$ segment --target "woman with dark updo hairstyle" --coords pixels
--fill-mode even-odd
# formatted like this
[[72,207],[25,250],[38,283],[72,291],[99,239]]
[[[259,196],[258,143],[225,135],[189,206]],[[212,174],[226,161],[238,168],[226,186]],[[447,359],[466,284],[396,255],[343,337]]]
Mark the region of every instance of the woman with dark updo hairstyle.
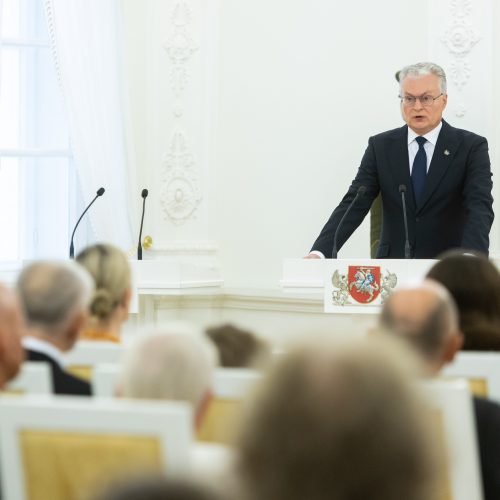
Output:
[[464,343],[463,350],[476,351],[500,351],[500,273],[493,263],[484,255],[470,252],[451,251],[442,255],[441,260],[434,265],[428,273],[427,277],[439,282],[446,287],[453,297],[459,310],[460,328],[464,335]]
[[86,248],[76,257],[76,261],[84,267],[91,275],[95,284],[95,289],[90,306],[90,316],[88,324],[80,338],[84,340],[96,340],[120,343],[120,333],[122,324],[128,319],[128,315],[131,296],[131,273],[129,264],[125,254],[120,249],[108,244],[96,244]]

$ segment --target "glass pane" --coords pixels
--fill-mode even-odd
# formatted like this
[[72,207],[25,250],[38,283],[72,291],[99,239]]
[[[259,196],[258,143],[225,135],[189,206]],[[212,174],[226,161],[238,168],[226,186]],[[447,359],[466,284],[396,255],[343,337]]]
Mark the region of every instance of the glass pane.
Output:
[[20,242],[18,194],[19,186],[19,161],[15,158],[0,158],[0,234],[3,235],[0,247],[0,260],[16,260],[20,258],[19,251]]
[[19,52],[14,49],[2,49],[0,53],[0,148],[14,148],[19,147],[20,139],[20,61]]
[[48,33],[43,6],[42,0],[2,0],[0,4],[2,8],[0,15],[1,20],[0,35],[3,38],[13,38],[36,39],[49,40]]
[[21,192],[23,211],[22,257],[27,259],[42,258],[67,258],[69,245],[69,218],[70,214],[69,205],[70,160],[66,158],[29,158],[20,160],[22,171],[22,188]]
[[6,48],[1,51],[1,60],[2,68],[0,86],[0,149],[24,148],[51,149],[68,149],[68,131],[63,101],[56,75],[51,52],[49,48],[24,48]]
[[2,0],[0,4],[2,11],[0,14],[1,23],[0,30],[0,36],[3,38],[15,38],[19,36],[20,32],[19,4],[20,4],[19,0]]

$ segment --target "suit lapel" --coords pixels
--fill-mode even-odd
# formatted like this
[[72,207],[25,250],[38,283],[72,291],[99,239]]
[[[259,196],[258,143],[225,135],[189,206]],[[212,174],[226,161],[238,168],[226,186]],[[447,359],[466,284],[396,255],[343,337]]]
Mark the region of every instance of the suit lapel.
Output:
[[388,156],[392,175],[396,185],[396,190],[398,190],[400,185],[405,185],[407,189],[406,198],[407,207],[415,211],[416,207],[415,206],[412,183],[410,175],[409,165],[408,144],[408,131],[407,126],[403,126],[395,132],[388,144]]
[[459,142],[452,128],[443,120],[443,125],[438,137],[425,183],[424,190],[421,202],[418,207],[417,212],[421,211],[435,190],[452,162],[458,148]]

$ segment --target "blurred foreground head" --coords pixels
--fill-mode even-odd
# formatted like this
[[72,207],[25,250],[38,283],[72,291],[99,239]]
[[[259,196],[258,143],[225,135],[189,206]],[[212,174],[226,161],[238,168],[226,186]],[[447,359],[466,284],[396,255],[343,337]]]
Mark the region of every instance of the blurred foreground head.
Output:
[[208,328],[206,334],[216,346],[219,356],[220,367],[243,368],[257,368],[264,367],[271,361],[271,351],[269,345],[250,331],[244,330],[230,324],[224,324],[219,326]]
[[34,335],[54,344],[62,351],[66,351],[72,348],[88,317],[88,307],[93,287],[92,280],[86,271],[73,261],[39,261],[31,264],[24,269],[19,276],[17,283],[17,287],[29,335]]
[[115,327],[117,331],[121,325],[128,317],[131,295],[131,270],[126,255],[118,248],[109,244],[96,244],[86,248],[76,257],[76,261],[86,269],[94,280],[95,288],[90,304],[90,327]]
[[218,497],[210,490],[206,488],[184,480],[175,479],[168,479],[161,477],[152,476],[152,477],[143,478],[126,481],[116,485],[108,491],[99,496],[96,500],[217,500]]
[[147,399],[177,400],[191,402],[196,421],[199,422],[210,399],[211,393],[213,374],[216,364],[217,356],[214,347],[202,334],[188,325],[179,323],[162,326],[158,332],[144,336],[137,341],[135,345],[128,350],[124,362],[119,390],[121,395],[125,397]]
[[427,408],[415,392],[413,377],[416,371],[414,358],[408,350],[385,339],[374,339],[363,343],[340,346],[327,341],[305,346],[290,353],[272,369],[251,407],[240,440],[241,455],[239,465],[244,487],[252,500],[359,500],[428,500],[435,487],[440,468]]
[[381,327],[386,332],[407,342],[420,356],[425,363],[429,374],[434,375],[438,373],[444,365],[453,361],[455,355],[462,345],[463,337],[459,329],[457,310],[453,299],[446,289],[438,283],[431,280],[427,280],[419,285],[399,288],[392,294],[384,304],[380,318]]
[[451,251],[442,255],[440,260],[428,272],[427,277],[441,283],[449,292],[455,301],[459,311],[459,320],[460,328],[464,335],[464,350],[491,350],[500,351],[500,274],[497,268],[485,255],[474,253],[466,253],[459,251]]

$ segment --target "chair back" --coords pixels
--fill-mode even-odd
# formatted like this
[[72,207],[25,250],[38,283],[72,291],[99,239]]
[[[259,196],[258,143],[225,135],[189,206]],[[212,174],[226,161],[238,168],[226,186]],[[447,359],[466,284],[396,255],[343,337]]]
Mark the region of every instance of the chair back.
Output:
[[445,446],[447,462],[447,474],[444,480],[441,490],[437,496],[438,500],[482,500],[482,486],[477,445],[475,418],[472,399],[466,380],[444,381],[439,379],[421,383],[425,395],[433,411],[440,438]]
[[495,400],[500,402],[500,353],[494,352],[459,352],[452,363],[446,366],[442,372],[443,376],[449,378],[455,378],[459,377],[468,379],[471,390],[473,394]]
[[51,369],[48,363],[42,362],[34,362],[26,361],[21,364],[21,369],[18,375],[6,385],[5,393],[20,394],[48,394],[52,393],[52,378]]
[[64,354],[64,357],[67,369],[74,375],[84,379],[90,382],[92,379],[92,373],[95,366],[99,364],[108,363],[112,363],[119,364],[123,355],[128,348],[121,344],[117,344],[95,341],[88,341],[80,340],[75,345],[72,350]]
[[216,443],[229,444],[232,442],[234,431],[240,415],[242,402],[257,381],[261,378],[261,374],[255,370],[234,368],[217,368],[214,378],[213,391],[213,398],[208,408],[200,429],[197,434],[197,439],[201,441]]
[[21,500],[78,500],[91,497],[99,489],[120,478],[142,473],[152,472],[183,473],[189,468],[192,437],[192,413],[188,404],[177,402],[138,401],[37,395],[14,398],[0,397],[0,458],[2,465],[1,485],[3,498]]

